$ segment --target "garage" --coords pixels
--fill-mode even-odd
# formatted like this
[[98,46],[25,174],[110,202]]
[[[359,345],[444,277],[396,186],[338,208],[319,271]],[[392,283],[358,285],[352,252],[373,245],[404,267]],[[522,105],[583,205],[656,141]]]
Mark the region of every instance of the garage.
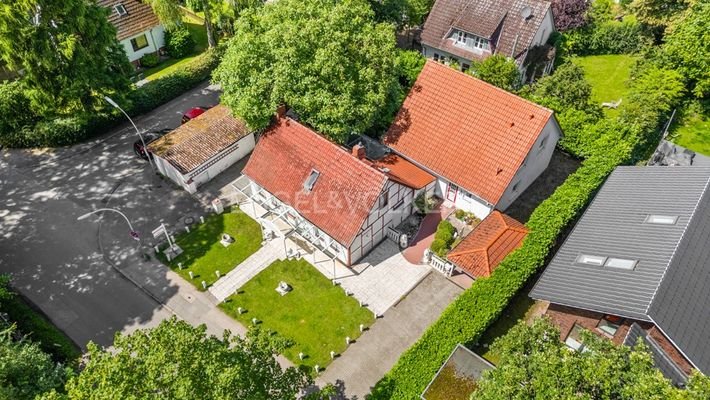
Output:
[[200,186],[208,182],[220,173],[246,156],[254,149],[255,143],[254,132],[250,130],[243,121],[232,116],[230,110],[221,104],[210,109],[154,142],[148,145],[148,151],[152,154],[155,165],[159,172],[190,193],[195,193]]

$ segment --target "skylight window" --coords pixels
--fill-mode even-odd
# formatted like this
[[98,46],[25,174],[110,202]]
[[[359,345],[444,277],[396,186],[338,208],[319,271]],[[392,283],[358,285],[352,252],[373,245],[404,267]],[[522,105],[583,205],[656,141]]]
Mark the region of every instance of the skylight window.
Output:
[[123,4],[118,4],[114,6],[114,8],[116,12],[119,16],[122,16],[127,14],[127,12]]
[[306,192],[310,192],[313,188],[319,176],[319,172],[314,169],[313,169],[306,180],[305,181],[303,185],[304,189]]
[[633,270],[637,264],[637,260],[626,259],[616,258],[608,258],[606,261],[605,266],[608,267],[629,270]]
[[605,257],[589,255],[580,255],[575,262],[583,264],[599,266],[603,266],[606,259]]
[[652,224],[667,225],[672,225],[676,223],[678,218],[677,216],[659,215],[649,215],[646,219],[646,223]]

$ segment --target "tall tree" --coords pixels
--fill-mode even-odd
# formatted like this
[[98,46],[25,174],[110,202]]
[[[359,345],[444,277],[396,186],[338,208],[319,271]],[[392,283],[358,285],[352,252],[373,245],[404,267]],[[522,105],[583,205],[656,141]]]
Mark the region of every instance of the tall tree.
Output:
[[207,35],[208,47],[213,48],[217,46],[217,36],[215,32],[212,20],[211,6],[209,0],[202,0],[202,7],[205,18],[205,26]]
[[151,7],[154,13],[166,30],[171,31],[182,25],[182,11],[180,10],[179,3],[175,0],[142,0]]
[[[275,349],[267,333],[253,330],[246,338],[232,337],[225,333],[224,339],[206,335],[206,326],[194,327],[173,317],[152,329],[136,331],[130,335],[117,334],[112,350],[103,350],[93,344],[89,344],[88,361],[84,370],[66,384],[67,399],[172,399],[176,400],[247,399],[251,400],[284,399],[294,399],[299,392],[313,381],[307,374],[293,367],[283,370],[275,358]],[[63,398],[54,393],[49,395],[45,399]]]
[[108,21],[108,10],[89,0],[16,0],[11,2],[5,2],[0,8],[0,55],[12,70],[23,71],[23,79],[34,109],[46,116],[73,112],[78,110],[91,111],[102,102],[100,95],[105,94],[121,96],[131,86],[127,75],[132,69],[121,46],[116,37],[116,30]]
[[537,399],[557,400],[578,398],[606,400],[619,399],[707,399],[710,394],[710,380],[705,376],[698,374],[692,376],[687,390],[677,389],[654,367],[652,357],[643,344],[632,348],[616,345],[589,332],[583,334],[583,344],[591,351],[579,352],[570,351],[559,339],[559,332],[547,319],[539,319],[529,326],[524,323],[517,325],[506,335],[495,342],[494,349],[501,357],[496,369],[487,372],[472,395],[472,399],[481,400],[514,399],[518,400]]
[[590,0],[553,0],[551,4],[556,29],[560,31],[564,31],[579,28],[586,24],[586,13],[590,4]]
[[366,0],[280,0],[265,7],[247,10],[238,21],[236,31],[222,62],[213,75],[225,91],[221,100],[253,128],[266,127],[278,105],[284,102],[292,107],[304,121],[334,140],[342,142],[352,133],[361,133],[371,126],[397,98],[399,87],[397,80],[395,41],[392,25],[375,23],[373,13]]
[[629,8],[640,22],[653,27],[664,27],[668,25],[670,21],[683,12],[692,3],[696,0],[633,0],[629,6]]

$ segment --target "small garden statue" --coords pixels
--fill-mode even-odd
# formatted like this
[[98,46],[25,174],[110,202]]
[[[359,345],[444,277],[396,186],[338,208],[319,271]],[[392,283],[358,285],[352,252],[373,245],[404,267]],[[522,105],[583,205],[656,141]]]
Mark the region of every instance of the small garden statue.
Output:
[[229,245],[235,241],[235,239],[228,234],[224,233],[221,238],[220,242],[224,247],[228,247]]
[[283,296],[292,290],[292,286],[291,288],[286,282],[282,281],[281,281],[275,290],[282,296]]

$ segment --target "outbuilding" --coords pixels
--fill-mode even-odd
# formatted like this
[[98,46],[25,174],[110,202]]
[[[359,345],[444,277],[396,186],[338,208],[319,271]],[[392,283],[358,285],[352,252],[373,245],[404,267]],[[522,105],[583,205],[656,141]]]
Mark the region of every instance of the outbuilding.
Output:
[[195,193],[198,187],[208,182],[217,175],[249,154],[255,148],[255,141],[254,132],[248,128],[243,121],[232,116],[230,110],[222,105],[218,105],[186,123],[158,140],[148,145],[148,150],[152,154],[156,167],[160,173],[167,177],[190,193]]

